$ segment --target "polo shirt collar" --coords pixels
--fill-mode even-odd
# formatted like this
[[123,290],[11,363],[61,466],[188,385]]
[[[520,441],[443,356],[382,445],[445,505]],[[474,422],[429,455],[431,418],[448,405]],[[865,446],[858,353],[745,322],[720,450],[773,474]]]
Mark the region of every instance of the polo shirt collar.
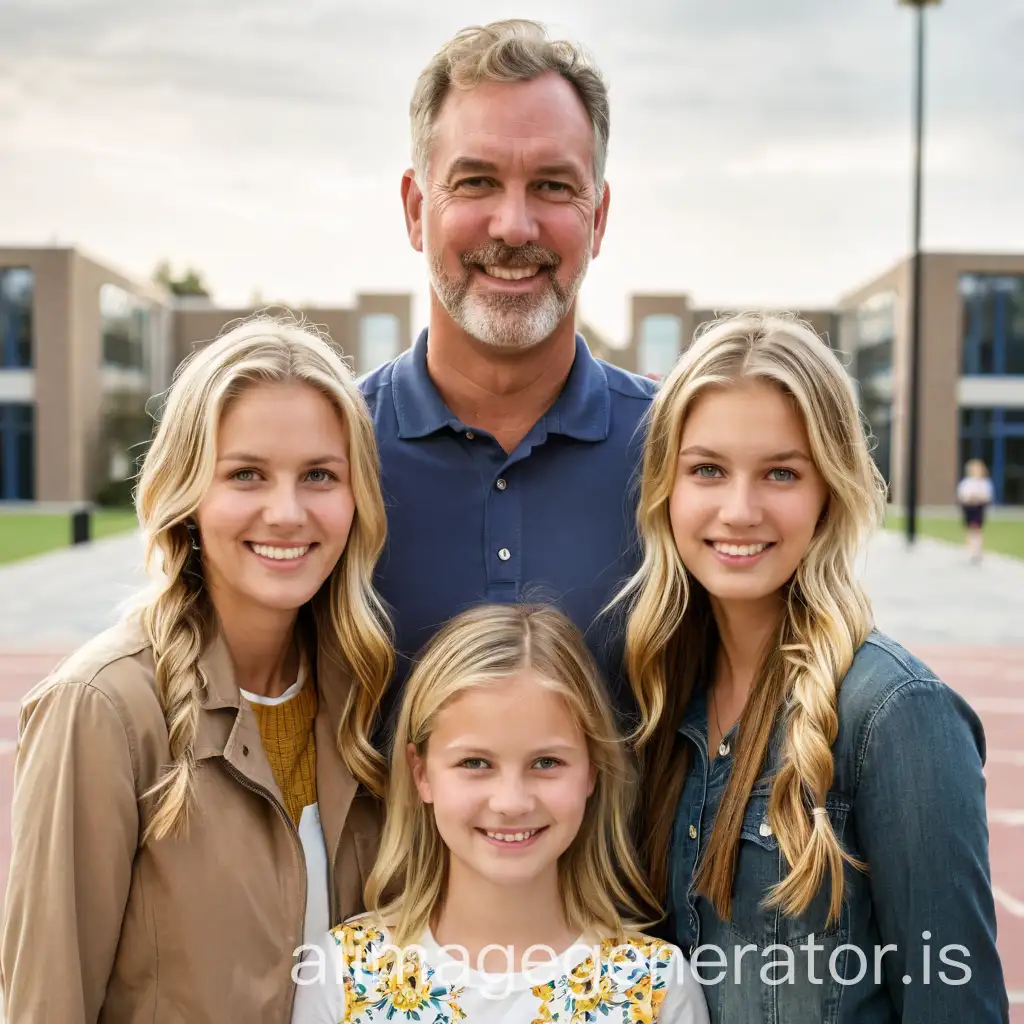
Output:
[[[599,362],[593,358],[583,338],[576,334],[576,349],[573,363],[564,387],[544,419],[548,432],[561,434],[582,441],[601,441],[608,437],[610,425],[610,399],[607,377]],[[403,439],[414,439],[427,436],[447,426],[456,431],[466,428],[449,409],[431,380],[427,368],[427,330],[423,329],[413,346],[399,357],[392,370],[392,390],[398,426],[398,436]]]
[[403,439],[414,439],[427,436],[447,426],[457,431],[461,425],[448,408],[429,376],[427,368],[427,328],[417,338],[413,346],[397,359],[392,372],[392,392],[398,426],[398,436]]

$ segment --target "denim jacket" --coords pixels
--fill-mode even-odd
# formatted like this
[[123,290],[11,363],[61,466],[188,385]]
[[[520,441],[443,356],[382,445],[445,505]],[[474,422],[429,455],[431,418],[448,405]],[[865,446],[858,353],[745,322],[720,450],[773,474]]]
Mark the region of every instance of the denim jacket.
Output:
[[670,869],[670,935],[690,958],[707,995],[711,1024],[997,1024],[1008,1020],[1007,996],[996,946],[996,923],[990,876],[983,768],[985,750],[982,724],[966,702],[895,641],[874,631],[858,652],[839,690],[834,782],[825,804],[833,829],[846,851],[869,866],[866,874],[847,866],[841,916],[826,928],[831,885],[829,876],[804,913],[794,917],[760,906],[771,887],[789,870],[767,818],[771,779],[782,743],[777,729],[763,775],[746,805],[736,863],[731,920],[720,920],[710,903],[691,889],[695,866],[707,842],[733,766],[734,726],[708,764],[706,690],[697,691],[680,726],[693,755],[675,817]]

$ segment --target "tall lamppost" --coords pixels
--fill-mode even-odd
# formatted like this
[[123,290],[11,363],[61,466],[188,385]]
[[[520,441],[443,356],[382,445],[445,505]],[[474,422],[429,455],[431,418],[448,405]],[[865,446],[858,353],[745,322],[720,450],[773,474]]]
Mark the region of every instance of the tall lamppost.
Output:
[[915,8],[916,34],[915,84],[914,97],[914,158],[913,181],[911,323],[909,354],[908,395],[905,472],[906,504],[905,527],[908,544],[915,542],[917,527],[920,400],[920,344],[922,276],[923,263],[920,245],[924,93],[924,29],[925,7],[938,4],[942,0],[898,0],[899,4]]

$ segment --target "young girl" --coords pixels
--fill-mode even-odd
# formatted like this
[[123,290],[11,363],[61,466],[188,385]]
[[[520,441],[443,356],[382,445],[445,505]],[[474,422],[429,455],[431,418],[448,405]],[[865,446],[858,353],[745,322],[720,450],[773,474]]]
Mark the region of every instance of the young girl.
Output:
[[369,914],[332,931],[320,953],[300,968],[295,1024],[360,1024],[391,1019],[505,1024],[613,1022],[706,1023],[703,995],[678,949],[639,933],[631,922],[650,898],[627,841],[627,761],[593,664],[579,633],[563,615],[549,606],[480,606],[452,620],[435,638],[410,677],[398,721],[381,852],[366,889]]
[[287,1021],[293,1000],[293,952],[304,941],[362,908],[362,886],[376,849],[383,769],[368,740],[376,706],[391,669],[391,646],[370,576],[385,533],[371,422],[347,367],[327,339],[293,322],[255,318],[196,352],[177,376],[139,482],[137,501],[149,561],[160,579],[144,607],[64,661],[23,703],[13,803],[12,856],[2,946],[3,1000],[8,1021],[90,1022]]
[[628,670],[644,719],[636,737],[645,763],[644,852],[656,896],[668,900],[670,934],[685,951],[711,947],[701,961],[712,1023],[865,1024],[1005,1021],[1006,997],[995,941],[995,918],[989,868],[981,723],[966,702],[895,641],[876,632],[853,566],[864,538],[882,514],[883,486],[870,457],[850,381],[832,351],[805,325],[793,319],[747,316],[721,321],[695,340],[656,395],[645,453],[638,517],[645,548],[643,566],[625,594],[633,600],[627,632]]
[[993,487],[985,463],[980,459],[970,459],[965,466],[965,474],[957,488],[957,501],[961,505],[966,533],[966,541],[970,559],[975,564],[980,563],[983,555],[983,532],[986,509],[992,503],[994,495]]

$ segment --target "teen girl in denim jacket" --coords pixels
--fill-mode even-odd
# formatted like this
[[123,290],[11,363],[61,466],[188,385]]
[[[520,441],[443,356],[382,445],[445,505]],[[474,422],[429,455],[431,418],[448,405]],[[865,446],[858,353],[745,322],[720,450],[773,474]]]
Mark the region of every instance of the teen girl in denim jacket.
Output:
[[854,574],[857,554],[883,509],[883,485],[870,457],[850,381],[833,352],[805,325],[790,318],[747,316],[721,321],[698,338],[663,384],[652,408],[638,511],[645,562],[621,598],[628,599],[627,666],[643,717],[636,738],[645,769],[647,864],[655,889],[668,903],[670,938],[684,950],[704,983],[712,1024],[890,1024],[994,1024],[1007,1019],[1006,993],[996,946],[985,805],[983,730],[971,707],[902,646],[873,630],[869,604]]

